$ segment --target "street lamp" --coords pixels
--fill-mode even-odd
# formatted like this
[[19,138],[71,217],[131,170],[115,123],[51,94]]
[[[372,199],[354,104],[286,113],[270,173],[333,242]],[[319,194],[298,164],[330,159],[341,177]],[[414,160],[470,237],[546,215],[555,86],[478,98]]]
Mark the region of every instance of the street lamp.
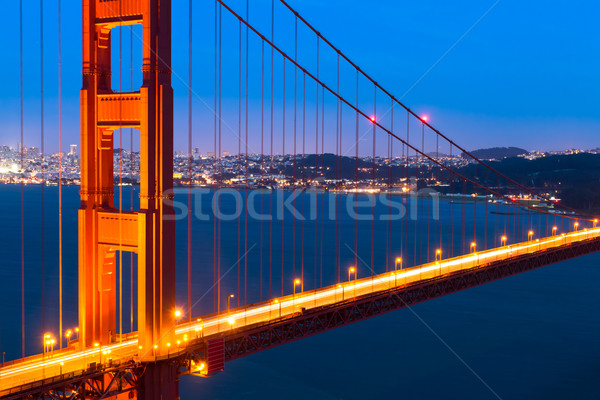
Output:
[[557,227],[555,225],[552,229],[552,234],[553,236],[556,235],[557,231]]
[[501,247],[507,246],[506,245],[507,239],[507,235],[506,237],[505,235],[501,237]]
[[595,229],[598,223],[598,219],[594,219],[593,222],[593,226]]
[[67,342],[67,346],[68,348],[70,338],[72,334],[72,331],[71,330],[67,330],[65,333],[65,337]]
[[354,274],[354,297],[356,294],[356,287],[357,273],[357,269],[354,267],[350,267],[348,270],[348,281],[350,281],[351,274]]
[[528,241],[531,241],[533,238],[534,233],[531,229],[528,233]]
[[577,231],[579,226],[579,222],[575,222],[574,226],[575,230],[576,233]]
[[473,253],[476,251],[476,242],[472,242],[470,246],[470,250],[472,254]]
[[356,280],[356,268],[354,267],[350,267],[348,270],[348,281],[350,281],[352,273],[353,274],[354,274]]
[[403,259],[401,257],[397,257],[395,260],[395,271],[397,271],[397,267],[399,263],[400,266],[400,270],[402,270],[403,266]]
[[176,309],[174,312],[174,314],[176,321],[179,320],[180,317],[181,319],[182,313],[180,309]]
[[[302,281],[299,279],[295,279],[293,283],[294,283],[293,288],[294,297],[295,297],[296,291],[296,286],[298,285],[302,285]],[[302,288],[301,286],[301,290],[302,292]]]
[[[437,249],[436,251],[436,255],[435,260],[436,261],[441,261],[442,250],[441,249]],[[439,256],[439,260],[438,259]]]
[[230,294],[228,297],[227,302],[227,312],[229,315],[230,311],[230,300],[233,298],[235,298],[235,295],[234,294]]
[[398,263],[400,266],[400,270],[404,269],[403,268],[403,261],[402,257],[397,257],[395,260],[395,281],[395,285],[397,285],[397,269]]
[[47,333],[43,335],[43,359],[48,351],[49,341],[51,337],[51,333]]

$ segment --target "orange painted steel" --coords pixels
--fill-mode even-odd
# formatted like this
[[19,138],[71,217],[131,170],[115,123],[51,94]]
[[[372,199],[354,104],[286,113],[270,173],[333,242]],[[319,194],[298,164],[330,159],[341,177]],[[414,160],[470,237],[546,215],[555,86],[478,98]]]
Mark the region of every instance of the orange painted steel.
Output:
[[[116,251],[128,251],[138,253],[138,315],[139,345],[146,350],[147,360],[166,354],[172,337],[171,328],[174,322],[175,282],[174,254],[175,238],[173,211],[171,206],[173,167],[173,95],[171,85],[171,1],[149,0],[83,0],[83,84],[81,92],[81,201],[79,212],[79,311],[80,343],[83,348],[110,344],[117,331]],[[124,128],[136,128],[140,134],[140,210],[136,212],[119,212],[114,206],[113,135],[115,131]],[[114,27],[143,24],[143,83],[138,93],[114,93],[111,89],[111,32]]]

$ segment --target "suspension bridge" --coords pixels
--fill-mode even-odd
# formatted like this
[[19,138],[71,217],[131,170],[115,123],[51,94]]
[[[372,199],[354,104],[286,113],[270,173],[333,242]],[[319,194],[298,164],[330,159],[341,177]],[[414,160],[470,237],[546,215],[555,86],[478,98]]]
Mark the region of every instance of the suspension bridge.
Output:
[[[178,378],[185,374],[207,377],[225,369],[229,361],[362,320],[493,281],[600,250],[598,219],[561,205],[551,189],[531,189],[478,159],[388,92],[286,2],[272,2],[270,18],[254,18],[249,4],[217,0],[208,7],[214,15],[212,38],[201,39],[214,45],[209,74],[201,75],[215,91],[208,118],[200,115],[202,130],[196,134],[193,127],[194,84],[194,11],[189,1],[188,73],[185,78],[172,68],[171,1],[150,0],[83,0],[83,57],[81,101],[81,203],[78,213],[78,326],[63,326],[62,255],[58,263],[59,287],[58,331],[25,331],[25,293],[22,298],[22,357],[3,362],[0,371],[0,397],[57,399],[113,398],[178,399]],[[208,237],[193,237],[193,213],[184,217],[188,235],[175,235],[178,218],[173,202],[180,199],[191,211],[193,191],[201,179],[215,194],[212,202],[221,207],[220,189],[235,189],[248,204],[254,190],[259,190],[260,212],[277,216],[251,223],[248,208],[232,223],[217,217],[203,224],[213,233]],[[174,191],[174,113],[172,79],[180,80],[188,89],[188,152],[178,191]],[[139,142],[139,208],[134,210],[133,189],[124,194],[123,135]],[[141,86],[135,91],[133,48],[131,52],[129,90],[124,92],[123,55],[124,41],[141,43]],[[387,200],[383,210],[392,211],[394,198],[413,203],[412,219],[375,219],[374,193]],[[201,176],[194,167],[193,141],[212,142],[212,171]],[[306,212],[306,193],[319,193],[315,218],[307,219],[276,211],[281,202]],[[356,208],[367,198],[371,215],[345,220],[341,217],[342,201]],[[176,279],[176,246],[186,241],[187,275]],[[194,265],[212,273],[212,281],[195,291]],[[202,242],[213,242],[210,259],[193,259],[193,250]],[[233,157],[235,179],[231,179],[231,159],[224,156],[224,143],[231,143],[231,136],[238,148]],[[38,345],[26,350],[26,332]],[[235,238],[227,237],[226,223],[232,224]],[[123,207],[123,198],[131,195],[130,208]],[[60,225],[58,252],[62,254],[62,229]],[[232,265],[227,265],[228,253],[236,253]],[[60,5],[58,1],[60,66]],[[118,63],[113,59],[118,42]],[[327,200],[331,217],[325,217]]]

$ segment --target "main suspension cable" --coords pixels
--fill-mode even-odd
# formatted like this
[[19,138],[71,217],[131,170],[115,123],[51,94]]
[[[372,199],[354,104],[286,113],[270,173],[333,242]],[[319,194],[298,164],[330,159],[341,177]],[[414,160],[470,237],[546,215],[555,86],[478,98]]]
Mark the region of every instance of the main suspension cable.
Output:
[[[362,75],[376,86],[380,90],[417,119],[421,119],[421,117],[380,85],[369,75],[356,64],[347,57],[340,49],[335,46],[293,8],[284,0],[280,0],[288,9],[322,40],[328,45]],[[427,127],[475,161],[512,184],[532,195],[552,203],[556,203],[552,199],[537,193],[495,169],[450,139],[440,131],[432,126],[428,121],[422,121]],[[570,207],[560,204],[559,206],[564,209],[594,219],[593,215],[583,213]],[[564,216],[568,218],[569,216]]]

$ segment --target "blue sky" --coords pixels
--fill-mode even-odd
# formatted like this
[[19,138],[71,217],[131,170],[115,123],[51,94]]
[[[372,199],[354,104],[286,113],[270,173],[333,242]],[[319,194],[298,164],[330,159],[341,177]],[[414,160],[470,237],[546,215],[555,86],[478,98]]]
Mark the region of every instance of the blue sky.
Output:
[[[428,1],[290,0],[291,4],[337,46],[389,91],[400,97],[419,82],[402,100],[417,112],[430,114],[432,124],[469,149],[493,146],[517,146],[532,150],[556,150],[573,147],[592,148],[600,146],[600,119],[598,95],[600,91],[600,27],[596,20],[600,7],[595,1],[575,2],[502,0],[426,76],[419,80],[496,1]],[[194,145],[206,152],[212,149],[212,118],[208,108],[214,103],[213,82],[214,56],[214,14],[212,1],[196,1],[194,5]],[[62,0],[62,45],[63,149],[79,141],[79,91],[81,83],[81,5],[79,1]],[[7,40],[1,67],[5,81],[0,90],[0,143],[15,145],[19,142],[19,12],[17,0],[4,5]],[[40,10],[38,1],[24,1],[25,144],[40,146]],[[187,130],[187,0],[173,0],[173,31],[176,149],[185,149]],[[44,0],[44,88],[46,149],[57,151],[57,0]],[[237,47],[229,46],[231,58],[224,54],[226,83],[223,95],[224,119],[233,131],[237,130]],[[250,19],[266,36],[270,36],[270,0],[250,0]],[[276,44],[293,38],[293,20],[285,16],[284,8],[277,4]],[[257,135],[260,105],[260,90],[250,90],[250,135]],[[238,24],[223,13],[224,43],[237,40]],[[315,42],[305,34],[299,34],[299,53],[310,56]],[[237,150],[236,135],[224,135],[222,150]],[[127,48],[123,61],[123,87],[128,89],[129,61]],[[251,62],[259,59],[260,46],[251,38]],[[226,3],[244,14],[245,0],[231,0]],[[259,78],[251,66],[251,85]],[[333,63],[326,64],[324,55],[322,69],[335,68]],[[341,82],[345,89],[353,91],[351,82]],[[124,44],[129,40],[129,30],[123,32]],[[119,33],[113,32],[115,50]],[[118,71],[113,71],[117,83]]]

